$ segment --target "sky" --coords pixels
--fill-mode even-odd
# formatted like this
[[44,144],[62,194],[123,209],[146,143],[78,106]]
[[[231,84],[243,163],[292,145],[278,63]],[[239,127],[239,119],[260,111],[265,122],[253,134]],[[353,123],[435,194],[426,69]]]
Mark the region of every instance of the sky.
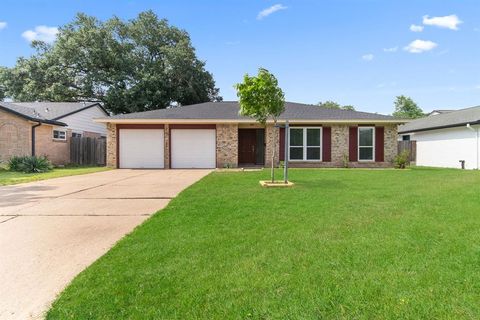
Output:
[[206,61],[206,69],[212,73],[224,100],[237,100],[233,85],[241,81],[244,74],[255,74],[260,66],[266,68],[276,76],[288,101],[307,103],[332,100],[344,105],[354,105],[357,110],[387,114],[393,112],[393,102],[396,96],[403,94],[412,97],[425,112],[435,109],[457,109],[480,105],[480,0],[255,0],[194,1],[128,0],[70,0],[66,1],[28,0],[2,0],[0,4],[0,66],[13,66],[18,57],[31,55],[30,42],[35,39],[53,42],[58,27],[73,20],[78,11],[106,20],[114,15],[124,19],[133,19],[139,12],[151,9],[161,18],[166,18],[171,24],[187,31],[190,35],[199,59]]

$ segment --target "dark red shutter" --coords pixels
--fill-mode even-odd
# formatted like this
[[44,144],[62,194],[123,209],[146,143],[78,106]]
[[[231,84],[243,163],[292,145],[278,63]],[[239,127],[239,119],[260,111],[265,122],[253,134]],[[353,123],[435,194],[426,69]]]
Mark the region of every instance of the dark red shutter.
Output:
[[285,128],[280,128],[279,135],[279,144],[280,142],[279,149],[279,159],[280,161],[284,161],[285,157]]
[[330,162],[331,160],[331,127],[323,127],[323,131],[322,144],[323,148],[322,155],[322,161],[326,162]]
[[349,130],[349,160],[350,162],[354,162],[358,161],[358,127],[354,126],[356,127],[350,127]]
[[383,162],[384,160],[384,127],[375,127],[375,161],[378,162]]

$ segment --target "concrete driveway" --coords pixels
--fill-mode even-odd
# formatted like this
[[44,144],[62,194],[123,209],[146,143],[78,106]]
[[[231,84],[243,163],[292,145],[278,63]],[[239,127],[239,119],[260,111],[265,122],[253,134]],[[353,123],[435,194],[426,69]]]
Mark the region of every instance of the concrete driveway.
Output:
[[80,272],[106,252],[117,241],[158,210],[166,206],[170,200],[182,190],[208,174],[211,170],[114,170],[78,176],[60,178],[12,186],[0,187],[0,319],[40,319],[60,291]]

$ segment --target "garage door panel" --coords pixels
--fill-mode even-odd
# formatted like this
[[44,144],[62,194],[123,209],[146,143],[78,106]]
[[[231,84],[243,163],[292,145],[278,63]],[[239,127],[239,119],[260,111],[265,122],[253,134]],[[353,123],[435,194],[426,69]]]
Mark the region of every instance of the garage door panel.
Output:
[[172,168],[216,168],[216,136],[215,129],[171,129],[171,142]]
[[164,168],[164,129],[119,129],[119,168]]

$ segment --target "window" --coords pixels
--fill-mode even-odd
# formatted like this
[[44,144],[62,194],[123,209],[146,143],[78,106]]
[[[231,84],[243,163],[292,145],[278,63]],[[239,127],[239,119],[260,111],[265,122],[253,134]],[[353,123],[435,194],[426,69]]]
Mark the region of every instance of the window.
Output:
[[410,135],[403,135],[402,138],[403,141],[410,141]]
[[58,130],[53,130],[53,139],[58,140],[66,140],[66,131]]
[[293,161],[321,161],[321,155],[322,127],[311,127],[305,128],[293,127],[290,128],[289,147],[289,159]]
[[375,136],[374,138],[375,127],[358,127],[358,161],[374,161],[374,144]]
[[82,136],[82,134],[80,133],[73,132],[72,135],[72,137],[76,138],[75,137],[81,138]]

